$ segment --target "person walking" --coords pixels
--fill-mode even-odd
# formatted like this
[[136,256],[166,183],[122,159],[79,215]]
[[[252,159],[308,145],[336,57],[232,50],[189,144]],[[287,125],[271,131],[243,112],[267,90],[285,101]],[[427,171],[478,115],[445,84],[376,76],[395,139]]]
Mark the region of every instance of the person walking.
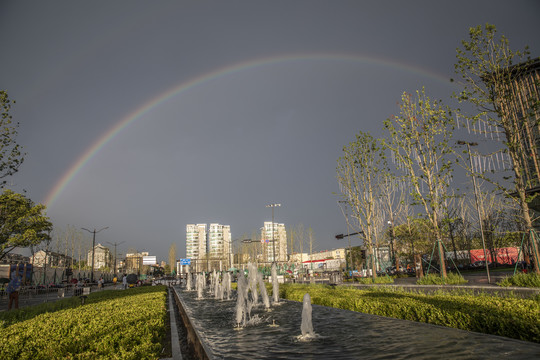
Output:
[[127,276],[128,275],[124,274],[122,280],[123,289],[126,290],[127,288]]
[[104,280],[102,276],[101,276],[99,280],[98,281],[98,290],[101,290],[102,289],[104,284]]
[[11,310],[13,303],[15,309],[18,309],[19,305],[19,293],[21,286],[22,278],[18,275],[17,271],[13,271],[11,275],[11,279],[7,287],[6,292],[8,293],[9,297],[8,310]]

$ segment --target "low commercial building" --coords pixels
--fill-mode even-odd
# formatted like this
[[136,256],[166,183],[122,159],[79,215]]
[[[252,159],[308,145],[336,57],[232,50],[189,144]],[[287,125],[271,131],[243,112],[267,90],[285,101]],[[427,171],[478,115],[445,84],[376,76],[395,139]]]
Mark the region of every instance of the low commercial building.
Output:
[[52,267],[68,267],[73,263],[73,259],[69,256],[55,252],[49,251],[41,250],[36,252],[33,256],[29,258],[29,262],[33,264],[36,267],[42,267],[46,264]]

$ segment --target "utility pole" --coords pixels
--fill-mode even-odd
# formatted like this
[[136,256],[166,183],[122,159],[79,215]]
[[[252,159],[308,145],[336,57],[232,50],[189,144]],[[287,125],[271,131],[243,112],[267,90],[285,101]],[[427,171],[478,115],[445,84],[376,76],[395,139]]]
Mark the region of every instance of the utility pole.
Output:
[[92,258],[92,264],[91,279],[91,283],[93,283],[94,279],[94,266],[95,248],[95,239],[96,233],[98,233],[103,230],[108,229],[108,227],[105,227],[101,229],[97,231],[96,232],[95,227],[93,231],[92,231],[85,228],[80,228],[93,234],[93,239]]
[[126,242],[124,241],[123,241],[119,243],[112,243],[107,241],[107,243],[113,245],[114,247],[114,264],[113,273],[115,273],[116,275],[117,269],[117,245],[120,245]]
[[473,171],[473,164],[471,155],[470,146],[477,146],[479,143],[462,141],[457,141],[457,145],[466,145],[467,147],[469,157],[471,177],[472,177],[474,191],[477,211],[479,219],[479,223],[481,234],[483,249],[485,263],[488,283],[490,283],[490,276],[487,256],[485,242],[485,238],[483,228],[483,224],[480,210],[479,201],[477,190],[476,178]]
[[49,251],[49,245],[51,240],[50,237],[50,231],[49,234],[49,238],[50,239],[46,240],[45,261],[44,262],[44,270],[43,285],[47,286],[46,281],[46,280],[47,260]]
[[391,249],[390,260],[393,265],[395,265],[396,269],[396,273],[399,272],[399,268],[397,259],[395,255],[394,248],[395,233],[394,224],[392,220],[388,220],[388,223],[390,227],[390,235],[391,239],[390,243]]
[[276,207],[280,207],[281,205],[282,204],[278,204],[274,203],[275,204],[269,204],[265,206],[267,207],[271,207],[272,209],[272,236],[273,254],[273,261],[275,264],[276,260],[275,249],[274,228],[274,208]]
[[[344,214],[346,219],[347,227],[347,235],[349,242],[349,247],[350,261],[347,261],[347,256],[346,259],[346,271],[350,270],[349,269],[349,263],[352,267],[352,256],[351,241],[349,231],[348,209],[348,202],[344,200],[340,200],[342,201],[338,201],[338,203],[343,204],[344,204],[345,209]],[[337,235],[336,238],[338,238]]]

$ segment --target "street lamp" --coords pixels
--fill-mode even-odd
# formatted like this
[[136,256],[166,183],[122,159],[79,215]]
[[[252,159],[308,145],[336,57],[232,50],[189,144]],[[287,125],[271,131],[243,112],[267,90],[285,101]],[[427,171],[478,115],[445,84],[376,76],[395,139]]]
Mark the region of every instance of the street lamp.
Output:
[[[239,240],[243,243],[252,243],[257,242],[251,239],[235,239],[231,241],[231,244],[235,244],[233,243]],[[232,246],[230,246],[230,256],[232,260],[231,263],[231,268],[235,267],[234,266],[234,255],[232,251]]]
[[391,263],[396,266],[396,271],[397,273],[398,269],[394,251],[394,225],[392,221],[390,220],[388,220],[388,224],[390,227],[390,235],[391,239],[390,243],[391,249]]
[[349,234],[349,233],[345,235],[346,234],[339,234],[335,235],[336,240],[340,240],[346,237],[349,237],[349,250],[351,265],[352,263],[352,255],[351,240],[350,236],[351,237],[354,235],[360,235],[364,236],[364,232],[362,231],[358,231],[360,232],[354,232]]
[[274,229],[274,208],[276,207],[280,207],[281,205],[282,204],[278,204],[274,203],[275,204],[270,204],[266,205],[267,208],[270,207],[272,208],[272,236],[273,254],[273,260],[274,264],[276,262],[275,249]]
[[479,218],[479,223],[481,234],[483,248],[484,258],[486,269],[488,283],[490,283],[490,276],[487,256],[485,244],[485,240],[482,221],[477,191],[476,178],[473,172],[473,165],[470,148],[472,146],[476,146],[479,144],[475,142],[457,141],[457,145],[466,145],[468,152],[470,164],[470,170],[473,183],[476,205]]
[[[338,201],[339,204],[344,204],[345,209],[344,214],[347,224],[347,237],[349,237],[349,245],[350,261],[351,266],[352,264],[352,258],[351,243],[349,231],[349,226],[348,213],[347,208],[348,210],[348,202],[344,200]],[[349,263],[347,260],[347,256],[346,259],[346,271],[350,270],[349,269]],[[341,239],[345,236],[343,234],[339,234],[342,236],[339,238],[336,235],[336,239]],[[340,207],[342,211],[343,213],[343,208]]]
[[103,230],[108,229],[108,226],[97,231],[96,232],[95,227],[93,231],[92,231],[85,228],[80,228],[83,230],[93,233],[93,239],[92,258],[92,264],[91,281],[93,284],[94,278],[94,264],[95,246],[95,239],[96,233],[98,233]]
[[113,245],[115,249],[114,264],[113,272],[116,273],[117,269],[117,255],[116,251],[117,249],[117,245],[120,245],[126,242],[124,241],[123,241],[119,243],[112,243],[107,241],[107,243]]

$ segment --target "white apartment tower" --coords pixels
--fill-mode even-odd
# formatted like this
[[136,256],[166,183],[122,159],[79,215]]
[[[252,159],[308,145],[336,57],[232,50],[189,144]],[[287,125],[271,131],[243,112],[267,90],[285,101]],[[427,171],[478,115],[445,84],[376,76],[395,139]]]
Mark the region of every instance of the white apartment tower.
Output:
[[228,259],[230,252],[230,245],[231,241],[230,226],[228,225],[223,225],[215,223],[211,223],[209,229],[208,243],[209,247],[209,254],[211,259]]
[[206,234],[206,224],[186,224],[186,254],[187,258],[194,260],[201,259],[205,257],[207,251]]
[[207,229],[207,224],[190,224],[186,225],[186,254],[187,258],[192,259],[192,268],[196,271],[205,269],[209,271],[212,269],[221,270],[223,266],[228,266],[230,261],[231,238],[230,225],[223,225],[215,223],[211,223]]
[[[283,224],[268,222],[264,222],[264,226],[261,229],[261,242],[263,243],[264,255],[266,261],[271,262],[277,261],[278,262],[287,262],[287,239],[285,225]],[[275,253],[275,260],[274,257],[274,251]],[[273,246],[275,241],[275,247]]]

